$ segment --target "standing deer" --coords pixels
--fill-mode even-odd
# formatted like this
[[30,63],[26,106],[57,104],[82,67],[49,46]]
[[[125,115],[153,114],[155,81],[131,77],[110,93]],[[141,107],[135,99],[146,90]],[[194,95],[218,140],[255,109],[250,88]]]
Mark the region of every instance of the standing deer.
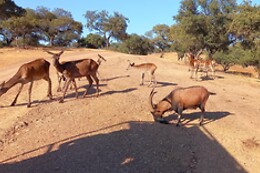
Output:
[[93,82],[92,77],[95,81],[97,86],[97,97],[99,94],[99,80],[97,77],[97,70],[99,66],[94,60],[90,59],[84,59],[73,61],[71,61],[65,62],[61,64],[59,61],[60,56],[62,55],[64,51],[62,51],[59,53],[55,53],[47,51],[46,52],[52,55],[54,66],[58,72],[62,73],[66,78],[66,82],[64,92],[63,90],[63,95],[59,102],[62,103],[64,100],[65,95],[69,86],[71,82],[73,83],[76,94],[76,98],[78,98],[78,93],[75,78],[86,77],[89,82],[89,85],[85,92],[84,92],[82,97],[84,98],[87,94]]
[[[64,75],[57,71],[58,83],[58,84],[57,92],[59,92],[63,90],[64,90],[65,84],[62,88],[64,89],[61,89],[61,81],[66,81],[66,79]],[[98,53],[98,57],[99,57],[97,61],[99,67],[101,65],[102,61],[106,61],[106,59],[102,56],[99,54]],[[70,88],[71,89],[73,89],[73,85],[75,85],[71,83]],[[99,74],[98,70],[97,73]],[[80,78],[77,79],[80,80]]]
[[48,83],[48,90],[47,95],[50,99],[51,100],[52,99],[51,84],[51,80],[49,75],[49,71],[50,63],[47,61],[43,59],[39,59],[23,64],[12,78],[7,81],[0,84],[0,96],[7,92],[8,90],[14,86],[19,83],[21,83],[21,85],[16,96],[14,100],[11,104],[12,107],[16,104],[18,97],[21,92],[24,85],[30,82],[29,91],[29,98],[28,102],[27,107],[31,107],[31,95],[33,84],[34,81],[43,79],[47,81]]
[[155,78],[155,74],[154,74],[157,68],[157,66],[155,64],[151,63],[147,63],[137,64],[137,65],[134,63],[129,62],[129,65],[127,69],[128,71],[131,68],[138,70],[141,72],[141,78],[140,85],[143,85],[144,83],[144,78],[145,72],[149,72],[147,73],[151,76],[150,81],[148,85],[148,87],[153,83],[155,86],[156,84],[157,83]]
[[197,81],[197,75],[198,71],[201,71],[205,73],[206,75],[206,77],[208,77],[208,73],[209,69],[211,70],[213,79],[214,79],[215,75],[215,61],[211,58],[207,60],[200,58],[201,53],[202,55],[203,50],[200,50],[195,56],[194,53],[190,52],[188,53],[189,57],[189,67],[191,70],[191,74],[190,78],[193,78],[193,74],[195,73],[196,79]]

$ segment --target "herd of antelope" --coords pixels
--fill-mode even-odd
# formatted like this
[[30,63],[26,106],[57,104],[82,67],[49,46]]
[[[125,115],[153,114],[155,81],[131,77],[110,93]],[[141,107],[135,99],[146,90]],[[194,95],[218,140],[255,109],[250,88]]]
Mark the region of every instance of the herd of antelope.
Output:
[[195,79],[198,80],[198,72],[201,72],[205,74],[204,78],[205,77],[209,78],[208,72],[211,71],[211,76],[214,80],[215,76],[215,67],[216,63],[214,59],[211,56],[206,59],[201,58],[201,54],[203,53],[203,50],[201,50],[196,54],[191,51],[187,53],[186,53],[181,56],[178,55],[178,60],[183,60],[184,58],[188,58],[189,70],[191,73],[190,78],[193,78],[194,73],[195,75]]
[[[144,85],[144,76],[147,72],[150,76],[150,80],[148,86],[154,86],[149,97],[150,111],[155,121],[158,122],[167,124],[168,122],[162,116],[167,110],[174,110],[178,115],[178,121],[177,125],[179,125],[183,110],[191,108],[200,108],[202,113],[200,122],[200,126],[203,121],[203,115],[205,111],[205,106],[210,94],[212,94],[205,88],[201,86],[193,86],[185,88],[178,88],[170,92],[170,94],[157,104],[153,104],[152,97],[157,92],[154,92],[157,82],[155,78],[155,73],[157,66],[153,63],[146,63],[136,64],[133,62],[128,61],[129,63],[128,69],[135,69],[141,72],[141,78],[140,85]],[[94,80],[96,84],[97,97],[99,94],[99,88],[98,69],[102,61],[107,61],[104,57],[98,54],[98,60],[96,61],[92,59],[82,59],[73,61],[69,61],[60,63],[60,57],[64,51],[57,53],[46,51],[48,54],[52,55],[53,65],[56,69],[58,78],[58,91],[63,91],[63,95],[59,100],[60,103],[64,102],[64,99],[69,86],[72,85],[75,90],[76,98],[78,98],[78,90],[75,79],[79,79],[85,76],[89,84],[82,96],[83,98],[87,95],[89,90],[92,85]],[[27,107],[31,107],[31,94],[34,81],[45,79],[48,83],[47,95],[51,101],[52,99],[52,84],[49,71],[50,63],[43,59],[39,59],[23,64],[18,70],[15,75],[6,82],[0,83],[0,96],[7,92],[11,88],[20,82],[21,85],[15,98],[11,105],[11,107],[15,105],[19,95],[21,92],[24,84],[30,83],[29,90],[29,98]],[[203,51],[199,51],[196,55],[190,52],[185,54],[189,59],[189,65],[191,73],[191,78],[193,78],[193,74],[195,74],[197,80],[197,73],[200,71],[204,71],[208,77],[208,69],[211,69],[213,79],[215,75],[215,60],[202,60],[200,57]],[[60,85],[63,79],[65,83],[62,89]]]

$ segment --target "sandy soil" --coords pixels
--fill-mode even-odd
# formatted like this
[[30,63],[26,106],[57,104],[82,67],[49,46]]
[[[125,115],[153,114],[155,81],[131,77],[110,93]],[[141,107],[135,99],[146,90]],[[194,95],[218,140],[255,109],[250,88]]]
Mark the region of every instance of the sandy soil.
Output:
[[[96,88],[94,84],[88,97],[83,99],[76,99],[73,89],[67,93],[64,103],[60,103],[56,100],[49,101],[46,95],[47,91],[47,81],[38,81],[34,84],[32,96],[33,103],[31,108],[26,108],[28,96],[28,86],[24,87],[16,106],[9,107],[17,91],[17,85],[0,97],[0,173],[58,172],[62,173],[71,172],[87,172],[91,173],[116,172],[174,172],[178,173],[191,172],[219,173],[248,172],[257,173],[260,169],[260,123],[259,119],[260,113],[260,83],[258,79],[217,72],[217,78],[213,80],[204,80],[196,81],[189,78],[188,67],[182,62],[177,62],[175,54],[166,54],[162,60],[159,55],[137,56],[99,50],[71,50],[66,52],[61,56],[62,61],[85,58],[98,59],[98,52],[108,60],[102,63],[99,69],[100,77],[100,96],[95,98]],[[148,98],[151,88],[147,87],[149,77],[147,75],[145,86],[139,86],[140,72],[133,70],[126,71],[128,64],[127,59],[136,63],[153,62],[158,66],[156,76],[158,83],[156,89],[157,93],[154,98],[155,103],[159,101],[173,89],[180,86],[202,85],[217,94],[210,97],[207,103],[204,126],[199,126],[200,110],[186,110],[180,127],[175,127],[178,118],[174,112],[169,112],[164,115],[172,124],[166,125],[154,122],[148,108]],[[0,81],[9,79],[17,70],[22,63],[42,57],[51,62],[51,56],[40,50],[11,50],[0,50]],[[59,98],[62,94],[57,92],[57,79],[54,67],[51,65],[51,77],[53,85],[52,91],[55,98]],[[77,84],[81,95],[88,85],[87,80],[82,78]]]

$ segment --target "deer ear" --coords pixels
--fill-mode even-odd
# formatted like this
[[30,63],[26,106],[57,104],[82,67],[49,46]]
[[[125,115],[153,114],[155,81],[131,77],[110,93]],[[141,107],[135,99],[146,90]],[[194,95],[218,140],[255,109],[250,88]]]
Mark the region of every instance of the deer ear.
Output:
[[48,51],[44,51],[47,52],[49,54],[54,55],[54,53]]
[[59,56],[64,53],[64,50],[62,50],[59,54]]

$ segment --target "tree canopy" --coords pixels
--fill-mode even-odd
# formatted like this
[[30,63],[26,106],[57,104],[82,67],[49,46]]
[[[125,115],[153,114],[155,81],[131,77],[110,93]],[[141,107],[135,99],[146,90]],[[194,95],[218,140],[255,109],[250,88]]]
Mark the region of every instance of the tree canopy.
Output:
[[106,46],[107,48],[109,47],[111,38],[113,38],[117,40],[123,40],[127,38],[126,28],[128,27],[127,22],[130,20],[118,12],[114,12],[114,14],[112,15],[108,15],[110,14],[106,11],[104,10],[99,12],[97,11],[88,11],[86,12],[85,17],[87,20],[87,25],[86,23],[87,28],[91,31],[95,31],[101,35],[102,35],[106,42]]

